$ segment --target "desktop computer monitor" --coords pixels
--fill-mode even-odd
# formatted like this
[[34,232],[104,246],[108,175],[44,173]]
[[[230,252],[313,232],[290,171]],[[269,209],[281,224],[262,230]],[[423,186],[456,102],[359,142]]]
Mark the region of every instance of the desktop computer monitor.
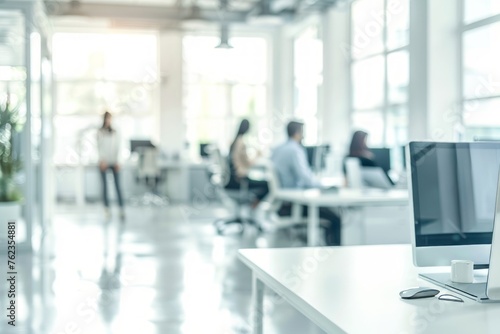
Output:
[[412,237],[414,264],[418,266],[449,266],[451,261],[457,259],[474,261],[476,265],[488,265],[495,208],[496,190],[500,165],[500,143],[478,143],[411,142],[407,147],[407,151],[410,209],[412,224]]
[[136,152],[140,148],[153,148],[156,146],[149,140],[144,140],[140,139],[142,140],[130,140],[130,149],[131,153]]
[[326,144],[325,145],[311,146],[305,146],[307,157],[308,163],[312,170],[317,172],[322,170],[326,168],[326,157],[330,150],[330,145]]
[[400,153],[402,158],[401,162],[402,160],[402,166],[405,171],[407,167],[406,158],[406,146],[401,146],[400,151]]
[[373,159],[377,165],[383,169],[387,174],[391,168],[391,150],[388,148],[370,148],[370,151],[374,154]]
[[199,146],[199,152],[201,157],[204,158],[208,158],[210,155],[210,149],[212,148],[212,144],[210,143],[200,143]]

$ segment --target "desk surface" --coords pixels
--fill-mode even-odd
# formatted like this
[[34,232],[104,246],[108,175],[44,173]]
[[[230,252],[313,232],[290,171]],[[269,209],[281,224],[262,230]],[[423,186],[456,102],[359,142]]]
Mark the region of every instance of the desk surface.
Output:
[[[385,245],[383,246],[367,246],[275,249],[245,249],[239,251],[239,257],[265,285],[272,289],[328,333],[346,332],[351,333],[498,333],[500,326],[500,304],[481,304],[466,298],[464,303],[441,301],[436,298],[413,300],[402,300],[399,296],[400,291],[413,286],[433,286],[417,278],[418,269],[412,265],[411,245]],[[443,293],[449,293],[444,288],[438,288]],[[276,304],[280,300],[272,299]]]
[[275,197],[278,199],[306,205],[309,204],[314,204],[322,206],[362,205],[360,206],[371,205],[407,205],[409,200],[408,191],[404,189],[385,190],[371,189],[356,189],[342,188],[338,193],[330,192],[323,192],[317,189],[300,190],[294,189],[281,189],[277,191]]
[[[206,168],[207,163],[203,162],[195,162],[176,160],[158,160],[158,166],[161,168]],[[96,169],[98,165],[97,163],[89,163],[85,164],[73,163],[59,163],[54,165],[57,168],[85,168]],[[124,168],[137,168],[137,161],[125,160],[120,165]]]

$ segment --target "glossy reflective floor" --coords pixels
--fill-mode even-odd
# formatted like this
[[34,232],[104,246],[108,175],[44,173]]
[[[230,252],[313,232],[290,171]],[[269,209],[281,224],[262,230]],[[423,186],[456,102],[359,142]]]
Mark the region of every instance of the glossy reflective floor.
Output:
[[[129,207],[125,224],[121,224],[116,213],[107,221],[100,206],[90,206],[80,210],[75,207],[59,207],[50,228],[43,237],[45,247],[34,254],[17,254],[18,265],[16,327],[7,326],[6,316],[1,314],[0,333],[99,334],[103,333],[134,334],[251,333],[250,319],[251,273],[236,257],[238,248],[296,246],[302,242],[285,232],[266,233],[258,238],[256,231],[248,230],[243,237],[216,237],[212,223],[215,217],[227,214],[221,209],[208,207],[196,208],[180,205],[171,205],[165,208]],[[286,333],[315,334],[323,332],[284,301],[276,302],[277,298],[266,298],[265,312],[265,333]],[[6,287],[4,283],[0,287],[0,308],[6,310]]]

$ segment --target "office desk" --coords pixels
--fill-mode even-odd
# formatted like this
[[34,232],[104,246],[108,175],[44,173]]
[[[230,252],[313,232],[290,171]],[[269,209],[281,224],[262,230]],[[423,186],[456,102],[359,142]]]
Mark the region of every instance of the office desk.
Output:
[[[200,194],[210,193],[204,189],[207,187],[206,164],[167,160],[158,160],[158,166],[162,172],[168,174],[164,183],[160,189],[160,193],[165,194],[173,201],[188,202]],[[92,200],[99,200],[101,197],[101,180],[97,164],[59,164],[55,166],[56,168],[56,196],[59,198],[74,198],[78,205],[84,205],[87,199]],[[125,161],[121,167],[121,176],[122,190],[125,197],[129,197],[142,191],[144,187],[136,182],[136,163],[129,161]],[[114,195],[114,186],[110,192],[111,199]]]
[[314,246],[318,244],[318,237],[317,232],[319,224],[319,207],[354,207],[377,206],[395,206],[408,205],[408,190],[397,189],[385,191],[376,189],[353,189],[343,188],[338,193],[322,192],[317,189],[300,190],[294,189],[282,189],[276,192],[275,199],[290,202],[294,205],[293,214],[297,220],[300,213],[299,205],[306,205],[309,207],[308,212],[308,246]]
[[[464,303],[443,301],[433,298],[414,300],[402,300],[399,296],[400,291],[413,286],[435,286],[418,278],[418,269],[412,265],[411,245],[385,245],[379,246],[315,247],[273,249],[241,249],[237,257],[253,271],[253,313],[251,317],[253,333],[263,334],[263,302],[265,285],[281,297],[269,296],[265,303],[278,304],[285,300],[328,333],[432,333],[498,333],[500,326],[500,304],[481,304],[464,297]],[[451,293],[444,288],[435,287],[443,293]]]

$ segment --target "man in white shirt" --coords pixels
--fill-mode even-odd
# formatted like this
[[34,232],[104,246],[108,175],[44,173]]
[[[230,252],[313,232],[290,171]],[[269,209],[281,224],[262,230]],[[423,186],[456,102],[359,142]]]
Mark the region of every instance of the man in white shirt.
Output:
[[[301,143],[303,139],[303,123],[292,121],[287,124],[288,141],[276,148],[273,152],[271,157],[282,188],[292,188],[299,189],[320,187],[320,183],[315,178],[308,164],[306,152]],[[326,227],[325,240],[327,245],[341,245],[341,221],[338,215],[330,209],[325,207],[320,207],[320,218],[327,220],[329,223]],[[291,214],[291,207],[290,203],[285,203],[277,213],[282,216],[287,216]],[[308,208],[303,205],[303,215],[306,216]]]

